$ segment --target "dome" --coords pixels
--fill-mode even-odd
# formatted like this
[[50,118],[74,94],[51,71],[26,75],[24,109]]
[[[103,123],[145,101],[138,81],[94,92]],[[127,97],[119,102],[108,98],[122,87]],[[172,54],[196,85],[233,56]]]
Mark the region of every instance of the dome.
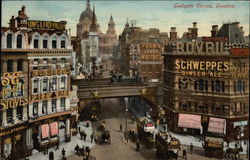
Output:
[[80,18],[81,19],[85,19],[86,17],[90,20],[91,20],[93,16],[93,11],[89,8],[87,8],[81,13]]

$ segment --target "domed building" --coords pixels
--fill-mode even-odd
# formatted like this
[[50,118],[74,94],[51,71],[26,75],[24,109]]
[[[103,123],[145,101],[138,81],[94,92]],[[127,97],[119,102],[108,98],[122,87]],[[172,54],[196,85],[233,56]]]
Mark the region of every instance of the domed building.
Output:
[[[78,56],[78,62],[83,66],[89,65],[87,63],[91,61],[90,59],[90,55],[100,55],[98,56],[101,60],[102,58],[102,63],[104,67],[104,69],[108,70],[109,66],[111,66],[110,58],[112,57],[112,47],[115,42],[117,39],[114,20],[113,21],[113,17],[111,14],[108,24],[108,29],[106,33],[106,34],[101,32],[100,27],[100,26],[97,21],[97,18],[94,11],[91,10],[90,1],[88,0],[87,1],[85,10],[81,13],[78,24],[77,25],[77,33],[76,37],[78,41],[81,41],[81,48],[77,54]],[[98,47],[95,51],[99,52],[97,53],[88,53],[86,45],[86,42],[91,41],[92,37],[96,37],[93,39],[97,39],[98,43],[96,41],[94,46],[98,46]],[[94,49],[89,49],[89,52],[94,51]]]
[[[93,14],[93,10],[92,12],[90,5],[90,1],[88,0],[87,1],[86,8],[81,14],[79,19],[79,23],[77,25],[77,37],[81,39],[82,38],[83,38],[84,31],[85,32],[89,32],[90,31],[90,27],[92,23]],[[99,30],[99,23],[98,25],[97,20],[95,17],[95,21],[97,28],[98,32]]]

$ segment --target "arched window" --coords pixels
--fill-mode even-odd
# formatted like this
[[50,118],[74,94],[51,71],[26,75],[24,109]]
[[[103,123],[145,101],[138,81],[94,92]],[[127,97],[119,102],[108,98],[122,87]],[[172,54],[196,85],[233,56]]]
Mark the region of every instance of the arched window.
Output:
[[34,37],[34,43],[33,44],[34,48],[39,48],[39,37],[40,36],[36,35]]
[[215,82],[215,90],[218,92],[220,92],[221,88],[220,82],[221,81],[217,80]]
[[8,34],[7,37],[7,48],[12,48],[12,34]]
[[61,48],[66,48],[66,38],[65,37],[61,37]]
[[48,48],[48,36],[44,36],[43,41],[43,48],[46,48],[44,49]]
[[237,83],[237,92],[241,92],[242,88],[242,84],[241,80],[238,80]]
[[204,80],[203,79],[199,79],[198,84],[198,89],[200,90],[204,90]]
[[52,46],[52,49],[56,49],[57,47],[57,39],[54,35],[54,37],[52,37],[52,44],[51,42]]
[[19,48],[22,48],[22,35],[20,33],[17,37],[17,46],[15,47]]

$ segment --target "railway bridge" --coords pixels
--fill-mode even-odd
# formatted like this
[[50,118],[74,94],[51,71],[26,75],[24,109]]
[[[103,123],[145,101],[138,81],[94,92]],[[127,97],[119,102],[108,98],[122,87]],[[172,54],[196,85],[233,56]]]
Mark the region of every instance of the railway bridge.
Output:
[[111,79],[98,79],[92,80],[82,79],[78,79],[76,80],[72,80],[72,84],[78,86],[78,89],[77,94],[80,101],[95,99],[112,98],[125,97],[136,96],[140,96],[147,95],[148,93],[148,86],[146,85],[141,84],[133,82],[117,83],[113,83],[112,84]]

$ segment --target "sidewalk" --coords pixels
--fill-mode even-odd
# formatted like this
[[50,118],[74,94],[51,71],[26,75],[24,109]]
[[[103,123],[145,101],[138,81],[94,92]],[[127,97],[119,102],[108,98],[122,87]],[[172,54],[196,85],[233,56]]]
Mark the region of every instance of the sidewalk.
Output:
[[[202,147],[202,142],[198,140],[200,139],[198,138],[193,137],[195,136],[187,135],[182,135],[174,133],[170,131],[170,132],[172,135],[180,140],[181,144],[186,145],[190,145],[192,142],[195,147],[203,148]],[[243,148],[243,152],[240,152],[240,154],[247,154],[247,142],[245,145],[243,140],[242,142],[241,140],[242,148]],[[235,148],[235,143],[237,142],[233,141],[235,142],[230,142],[229,147],[230,148]],[[224,142],[224,152],[227,148],[227,144],[228,143]],[[163,126],[159,125],[159,130],[163,130]]]
[[[63,142],[60,142],[59,150],[55,151],[55,147],[48,150],[48,154],[51,151],[55,152],[54,153],[54,160],[61,160],[62,158],[61,152],[63,148],[64,148],[66,152],[65,156],[67,157],[75,154],[74,149],[77,143],[81,148],[84,144],[85,147],[88,146],[91,148],[92,147],[96,144],[95,143],[91,143],[90,140],[90,136],[93,132],[93,130],[91,122],[89,122],[89,126],[88,128],[85,126],[87,122],[86,121],[84,122],[80,122],[79,125],[81,128],[81,129],[86,131],[87,135],[87,138],[85,143],[82,139],[81,141],[80,138],[79,132],[76,136],[72,136],[71,139],[71,141],[67,143]],[[33,154],[30,158],[29,156],[29,160],[48,160],[49,158],[49,154],[44,155],[43,152],[38,152],[37,150],[33,150]]]

